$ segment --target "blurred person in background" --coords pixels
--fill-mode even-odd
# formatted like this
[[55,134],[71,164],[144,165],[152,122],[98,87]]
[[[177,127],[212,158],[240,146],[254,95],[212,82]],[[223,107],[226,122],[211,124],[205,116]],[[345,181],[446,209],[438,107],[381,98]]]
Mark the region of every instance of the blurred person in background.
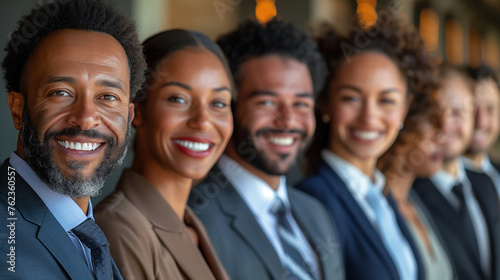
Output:
[[[346,279],[384,279],[405,280],[426,279],[420,257],[412,236],[398,210],[390,192],[384,192],[386,178],[376,167],[377,160],[392,145],[401,129],[410,104],[417,94],[426,93],[432,79],[432,65],[424,50],[422,41],[417,32],[410,27],[402,25],[391,13],[382,18],[370,29],[363,31],[363,24],[359,21],[348,37],[341,37],[331,28],[326,27],[318,39],[318,44],[328,65],[329,74],[326,86],[319,95],[316,118],[318,123],[315,138],[307,154],[308,162],[313,174],[300,183],[297,187],[322,201],[337,224],[345,266]],[[360,41],[361,36],[366,40]]]
[[467,72],[473,83],[475,102],[474,131],[469,146],[464,155],[464,163],[466,168],[477,172],[484,173],[493,181],[500,199],[500,165],[492,162],[488,154],[496,142],[500,131],[500,89],[498,73],[489,66],[483,64],[475,68],[470,67]]
[[414,239],[421,256],[427,280],[435,280],[456,279],[450,259],[449,253],[431,215],[411,188],[416,178],[428,178],[442,168],[443,158],[443,138],[439,130],[442,124],[440,111],[437,102],[436,90],[425,94],[417,95],[411,105],[402,130],[391,147],[379,160],[377,166],[384,174],[386,178],[386,186],[389,190],[402,216],[406,222]]
[[441,130],[443,141],[443,168],[428,178],[418,178],[414,183],[413,188],[432,216],[450,252],[450,256],[456,270],[458,279],[500,279],[500,219],[498,197],[492,183],[485,174],[477,173],[466,170],[462,161],[461,156],[469,145],[474,130],[474,96],[466,74],[459,68],[443,65],[440,69],[439,74],[437,98],[440,111],[443,117],[443,124]]

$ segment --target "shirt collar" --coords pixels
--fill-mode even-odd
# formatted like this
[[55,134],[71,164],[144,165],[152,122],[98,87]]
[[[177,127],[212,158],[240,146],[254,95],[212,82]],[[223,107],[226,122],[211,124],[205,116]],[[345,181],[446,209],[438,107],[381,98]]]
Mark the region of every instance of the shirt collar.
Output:
[[374,177],[375,181],[372,181],[371,178],[362,172],[356,167],[347,161],[335,154],[328,150],[324,149],[321,152],[321,156],[330,167],[335,170],[338,175],[354,195],[364,198],[368,191],[370,187],[374,186],[378,188],[382,191],[385,186],[385,177],[380,170],[375,169],[374,173]]
[[274,191],[268,184],[235,161],[226,155],[222,155],[218,162],[218,166],[226,177],[246,203],[254,214],[254,215],[259,216],[269,212],[273,204],[276,197],[280,198],[283,202],[288,211],[290,207],[287,193],[285,176],[281,176],[277,191]]
[[461,158],[463,163],[465,167],[466,168],[473,171],[480,172],[485,172],[487,168],[488,163],[489,164],[491,165],[489,161],[489,157],[487,156],[482,160],[480,165],[479,168],[478,168],[472,160],[464,156],[462,157]]
[[466,184],[466,180],[467,180],[465,171],[465,167],[463,162],[460,158],[457,163],[458,167],[457,168],[457,175],[456,177],[449,173],[441,169],[433,175],[431,176],[431,180],[441,191],[446,192],[451,192],[454,186],[458,183]]
[[93,218],[93,213],[91,200],[89,199],[88,215],[85,215],[81,208],[77,205],[75,201],[69,197],[56,192],[51,189],[43,182],[29,165],[14,152],[10,156],[10,164],[15,168],[17,172],[38,195],[59,223],[64,229],[67,232],[84,221],[88,218]]

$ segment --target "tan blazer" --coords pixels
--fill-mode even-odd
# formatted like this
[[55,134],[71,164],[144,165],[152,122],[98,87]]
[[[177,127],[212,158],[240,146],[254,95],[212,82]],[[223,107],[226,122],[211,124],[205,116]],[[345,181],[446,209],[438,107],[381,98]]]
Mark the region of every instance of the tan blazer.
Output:
[[[110,243],[111,253],[120,271],[125,279],[229,279],[217,257],[211,243],[203,226],[189,208],[186,209],[184,221],[180,220],[172,208],[156,189],[143,177],[130,169],[125,169],[122,174],[115,191],[98,205],[94,211],[94,216],[97,223],[102,229]],[[186,229],[186,223],[197,232],[200,247],[196,247]]]

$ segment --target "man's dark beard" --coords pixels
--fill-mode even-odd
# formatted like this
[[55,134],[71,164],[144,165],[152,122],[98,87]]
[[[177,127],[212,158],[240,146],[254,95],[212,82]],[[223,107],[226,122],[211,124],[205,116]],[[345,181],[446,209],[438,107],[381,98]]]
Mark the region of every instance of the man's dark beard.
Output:
[[[258,169],[266,173],[266,174],[279,176],[284,175],[295,161],[297,157],[301,152],[300,149],[294,159],[290,161],[290,165],[284,171],[276,164],[269,160],[265,153],[265,151],[257,149],[249,130],[240,126],[235,121],[233,136],[233,144],[236,151],[240,157]],[[300,130],[293,130],[287,131],[276,129],[265,128],[258,130],[254,135],[258,137],[265,133],[299,133],[303,141],[307,136],[307,132]],[[282,160],[286,160],[292,154],[277,154]]]
[[[42,142],[37,132],[30,123],[30,116],[26,107],[23,113],[23,124],[21,134],[21,140],[26,161],[40,178],[49,188],[58,193],[74,198],[79,198],[87,196],[94,196],[98,195],[106,180],[110,173],[115,169],[121,166],[127,150],[127,146],[130,136],[130,117],[129,119],[125,142],[119,145],[114,137],[107,136],[95,130],[86,130],[84,131],[74,127],[64,129],[60,131],[46,134]],[[51,155],[54,148],[50,146],[50,140],[55,137],[60,136],[65,136],[74,137],[79,135],[87,136],[94,139],[98,139],[106,141],[107,145],[103,161],[101,163],[90,178],[85,178],[82,174],[77,172],[73,175],[69,177],[65,177],[60,171]],[[84,167],[85,163],[75,161],[70,163],[68,167],[74,170],[78,170]]]

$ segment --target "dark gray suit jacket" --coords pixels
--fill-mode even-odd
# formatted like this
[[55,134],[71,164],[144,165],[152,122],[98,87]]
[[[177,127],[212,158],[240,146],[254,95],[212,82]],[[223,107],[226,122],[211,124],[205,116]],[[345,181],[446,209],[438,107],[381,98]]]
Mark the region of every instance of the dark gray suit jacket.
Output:
[[[279,258],[272,245],[249,208],[219,168],[215,166],[204,181],[193,189],[188,204],[195,213],[204,224],[216,251],[230,278],[234,280],[251,280],[255,279],[264,280],[268,279],[279,280],[283,279],[284,271]],[[337,233],[326,211],[318,201],[306,194],[292,188],[288,188],[288,194],[293,216],[316,254],[322,279],[344,279],[343,265]]]
[[[9,159],[6,159],[0,168],[0,219],[3,223],[0,230],[0,279],[23,279],[52,280],[56,279],[93,280],[94,278],[85,261],[78,251],[66,232],[39,197],[17,172],[12,176],[12,169],[9,169]],[[15,247],[15,273],[8,270],[11,265],[7,262],[11,258],[6,255],[11,253],[11,246]],[[123,279],[113,262],[113,275],[109,279]],[[15,194],[15,207],[9,209],[14,213],[11,217],[8,213],[9,201],[12,201]],[[12,232],[5,225],[9,222],[15,222],[15,228]],[[10,184],[16,186],[12,194],[9,190],[9,182],[15,182]],[[10,235],[15,235],[15,243],[9,244]],[[7,218],[16,218],[16,220],[7,220]]]

